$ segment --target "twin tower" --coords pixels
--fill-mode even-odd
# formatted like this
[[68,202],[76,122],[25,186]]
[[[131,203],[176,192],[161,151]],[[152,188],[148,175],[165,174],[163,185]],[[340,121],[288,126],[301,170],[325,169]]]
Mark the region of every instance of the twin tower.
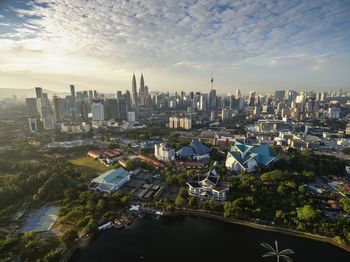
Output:
[[142,106],[146,106],[147,104],[148,99],[149,95],[148,92],[148,88],[144,83],[144,78],[142,72],[141,75],[140,82],[139,95],[137,92],[137,87],[135,74],[133,72],[132,83],[132,107],[136,110],[139,105]]

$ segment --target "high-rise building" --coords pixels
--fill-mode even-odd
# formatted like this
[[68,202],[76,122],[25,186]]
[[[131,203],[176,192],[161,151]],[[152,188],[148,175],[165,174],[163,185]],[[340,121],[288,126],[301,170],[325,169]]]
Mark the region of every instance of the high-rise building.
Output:
[[116,120],[122,121],[120,120],[126,120],[127,118],[127,111],[126,100],[124,99],[117,99],[117,111]]
[[232,117],[232,112],[231,110],[227,108],[223,108],[222,110],[222,114],[221,115],[222,121],[226,121],[231,119]]
[[43,91],[41,87],[35,87],[36,97],[37,98],[42,98],[43,96]]
[[58,96],[54,95],[56,96],[53,96],[53,100],[52,100],[54,112],[54,116],[56,121],[61,121],[62,119],[62,104],[61,100]]
[[106,116],[107,121],[108,120],[112,119],[116,120],[117,116],[117,99],[106,99],[105,102],[105,107],[106,113],[105,111]]
[[249,92],[248,104],[249,106],[253,106],[255,105],[256,93],[255,91],[250,91],[252,92]]
[[28,118],[28,122],[29,130],[32,134],[33,133],[37,132],[38,128],[37,127],[37,119],[35,118]]
[[136,121],[135,112],[133,111],[129,112],[127,112],[127,121],[131,123],[135,122]]
[[117,98],[118,99],[122,99],[123,98],[122,91],[117,91],[116,99]]
[[328,118],[333,119],[339,119],[340,117],[340,108],[336,107],[330,107],[328,110]]
[[95,121],[104,121],[105,119],[104,105],[100,102],[94,102],[91,107],[92,111],[92,120]]
[[235,98],[237,99],[241,97],[241,90],[239,89],[236,90]]
[[81,120],[83,121],[87,121],[88,119],[88,106],[87,102],[83,101],[81,101],[80,104],[80,110]]
[[276,90],[275,93],[275,100],[280,101],[282,101],[284,99],[285,95],[285,90]]
[[191,129],[192,127],[192,123],[191,118],[183,117],[184,118],[174,117],[170,117],[169,120],[169,128],[172,128],[176,129],[176,128]]
[[136,79],[135,74],[133,74],[132,81],[132,108],[136,110],[137,110],[138,104],[137,87],[136,83]]
[[27,112],[33,114],[38,112],[37,109],[36,100],[38,99],[34,98],[26,98],[26,106]]
[[199,109],[203,111],[206,111],[208,108],[208,94],[201,94],[199,100]]
[[75,98],[75,87],[72,83],[70,86],[70,90],[71,96],[74,100]]
[[144,80],[142,72],[141,75],[140,82],[139,95],[140,101],[140,105],[143,106],[145,105],[145,91],[144,93],[145,89],[144,91],[145,86],[144,85]]
[[213,85],[214,81],[213,77],[211,77],[210,85],[209,102],[209,111],[216,111],[217,109],[217,101],[216,90],[215,90]]
[[125,94],[123,96],[125,100],[126,106],[126,110],[129,111],[130,111],[131,107],[131,95],[129,91],[130,90],[126,90]]

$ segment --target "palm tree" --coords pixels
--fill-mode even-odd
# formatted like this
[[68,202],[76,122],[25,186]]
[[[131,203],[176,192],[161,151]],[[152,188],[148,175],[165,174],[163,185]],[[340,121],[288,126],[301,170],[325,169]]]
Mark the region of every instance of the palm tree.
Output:
[[281,261],[280,260],[280,258],[285,261],[290,262],[294,261],[287,255],[294,254],[294,251],[290,249],[286,249],[281,251],[279,251],[278,247],[278,243],[275,239],[275,250],[270,244],[263,242],[262,241],[261,246],[265,247],[265,248],[270,251],[265,254],[261,256],[264,257],[270,257],[274,256],[277,258],[277,262]]

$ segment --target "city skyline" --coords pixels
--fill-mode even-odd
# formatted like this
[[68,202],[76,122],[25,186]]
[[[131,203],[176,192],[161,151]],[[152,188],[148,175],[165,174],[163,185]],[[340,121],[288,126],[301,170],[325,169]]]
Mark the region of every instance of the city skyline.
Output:
[[134,71],[138,80],[142,71],[150,91],[167,91],[196,90],[209,93],[211,71],[214,75],[214,86],[218,93],[233,93],[237,88],[246,93],[252,89],[258,92],[271,92],[282,89],[325,91],[342,89],[347,90],[350,86],[350,80],[347,72],[350,65],[350,4],[345,1],[275,1],[238,1],[234,3],[227,1],[184,1],[180,3],[167,1],[103,1],[97,2],[40,0],[30,2],[5,0],[0,3],[0,71],[1,87],[30,89],[37,86],[56,91],[65,91],[70,83],[75,83],[77,90],[92,89],[112,93],[118,90],[131,90],[131,80]]

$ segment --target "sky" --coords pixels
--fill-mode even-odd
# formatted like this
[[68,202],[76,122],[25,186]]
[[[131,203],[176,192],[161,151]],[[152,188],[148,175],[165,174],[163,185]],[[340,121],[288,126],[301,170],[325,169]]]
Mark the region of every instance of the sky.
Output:
[[317,91],[326,90],[350,89],[350,0],[239,0],[235,1],[191,0],[40,0],[27,1],[0,0],[0,88],[31,88],[38,86],[51,90],[68,91],[70,83],[75,84],[77,90],[95,89],[104,92],[131,89],[132,72],[136,74],[138,81],[142,71],[150,91],[209,91],[211,74],[214,78],[214,86],[218,93],[233,93],[238,88],[245,92],[252,90],[259,92],[269,92],[278,89],[311,90]]

